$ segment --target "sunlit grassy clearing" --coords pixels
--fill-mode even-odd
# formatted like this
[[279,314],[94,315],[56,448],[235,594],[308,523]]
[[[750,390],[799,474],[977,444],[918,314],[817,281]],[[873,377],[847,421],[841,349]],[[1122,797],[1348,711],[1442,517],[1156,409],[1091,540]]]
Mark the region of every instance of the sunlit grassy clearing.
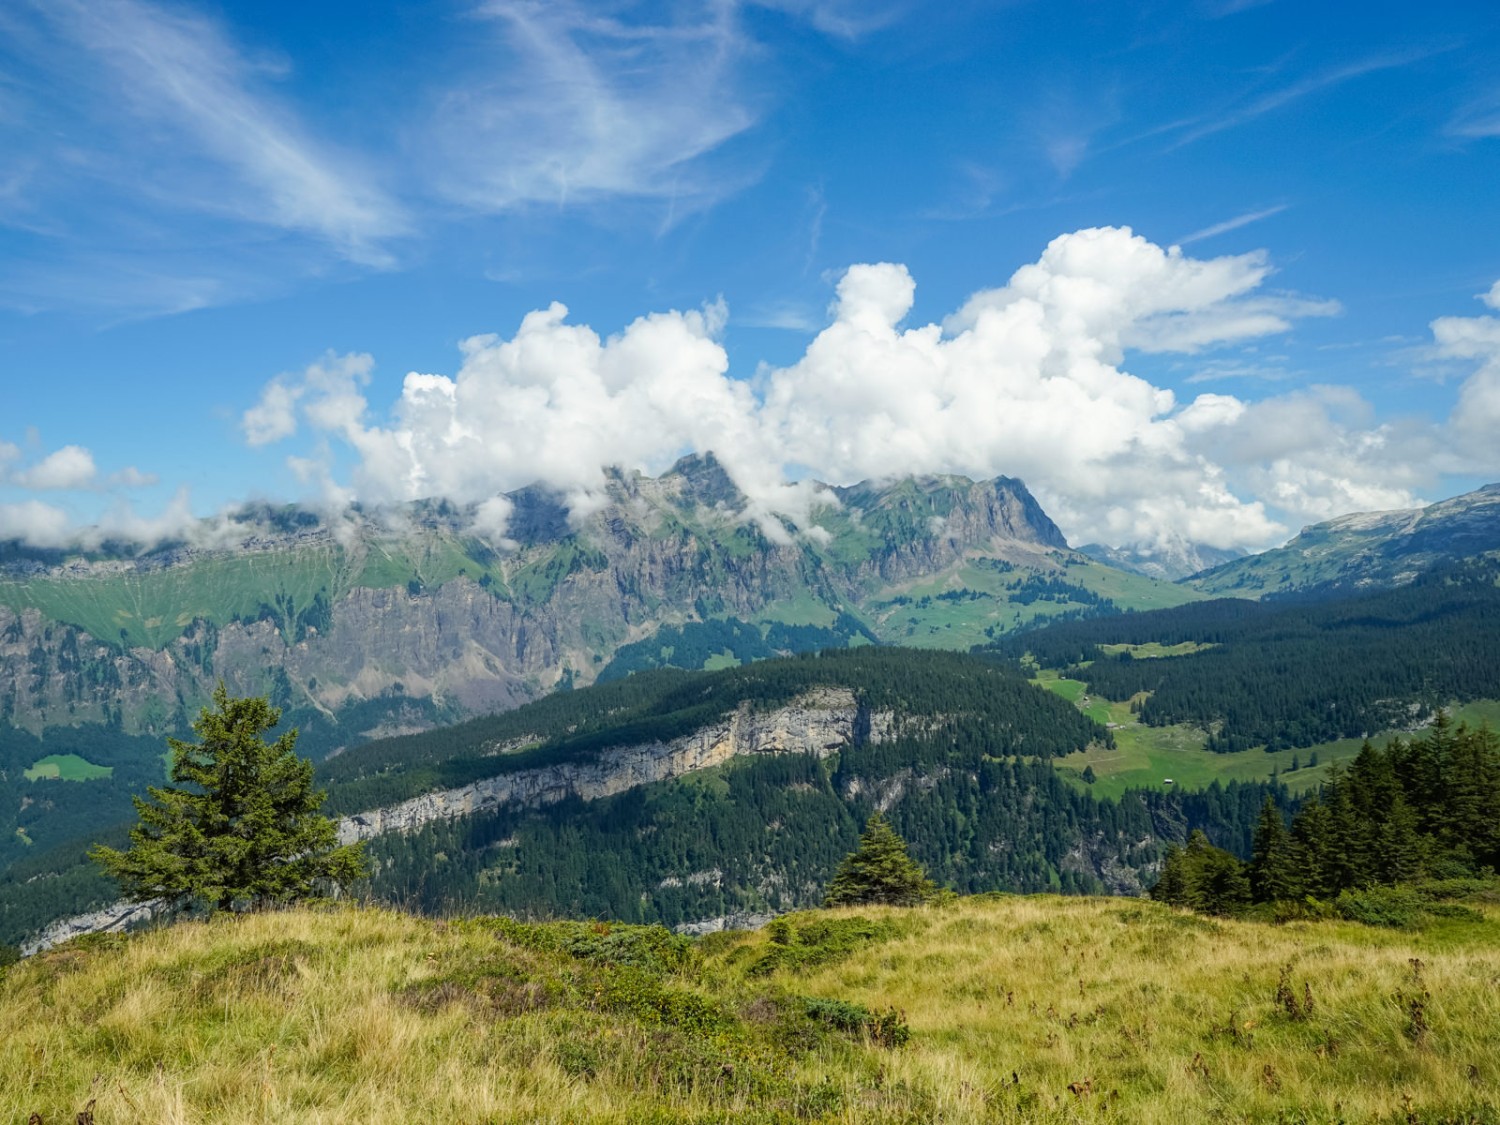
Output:
[[1101,652],[1112,655],[1128,652],[1136,659],[1148,659],[1187,655],[1215,647],[1215,644],[1188,641],[1169,645],[1158,642],[1150,642],[1143,644],[1102,644],[1097,647]]
[[[1168,777],[1176,787],[1198,789],[1219,782],[1269,780],[1273,773],[1293,792],[1307,792],[1323,782],[1334,765],[1352,760],[1358,754],[1364,739],[1343,739],[1305,747],[1268,752],[1257,748],[1225,755],[1204,750],[1207,739],[1202,729],[1182,724],[1157,727],[1140,723],[1126,702],[1110,701],[1089,693],[1085,682],[1062,677],[1053,669],[1041,669],[1035,675],[1036,682],[1076,705],[1098,723],[1110,726],[1116,743],[1114,750],[1099,744],[1055,760],[1066,777],[1082,786],[1082,770],[1092,767],[1096,780],[1090,790],[1100,797],[1117,798],[1130,788],[1165,788]],[[1478,701],[1448,708],[1455,723],[1500,728],[1500,701]],[[1370,737],[1376,747],[1384,747],[1394,738],[1408,736],[1403,732],[1386,731]]]
[[44,756],[23,772],[26,778],[33,781],[48,780],[85,781],[110,777],[113,773],[113,767],[97,765],[76,754],[62,754]]
[[[1053,670],[1041,670],[1036,678],[1044,687],[1071,701],[1095,721],[1110,726],[1116,744],[1112,750],[1099,743],[1055,761],[1064,776],[1080,781],[1084,768],[1092,767],[1096,780],[1091,789],[1097,796],[1117,798],[1130,788],[1166,788],[1166,778],[1179,788],[1202,789],[1216,780],[1222,782],[1268,780],[1274,771],[1292,791],[1303,791],[1317,785],[1335,762],[1348,760],[1358,753],[1362,740],[1344,740],[1308,748],[1271,752],[1255,749],[1232,754],[1219,754],[1205,750],[1206,735],[1201,729],[1181,724],[1159,727],[1144,725],[1131,713],[1129,702],[1110,701],[1088,693],[1085,683],[1061,677]],[[1307,766],[1314,753],[1318,756],[1318,767]],[[1301,767],[1292,772],[1294,761]]]
[[[273,914],[174,927],[107,948],[63,948],[17,967],[0,985],[0,1090],[12,1119],[70,1120],[93,1097],[100,1122],[712,1121],[967,1122],[1406,1121],[1468,1112],[1493,1121],[1500,1068],[1489,1039],[1500,1022],[1500,925],[1491,906],[1484,923],[1444,920],[1430,932],[1397,933],[1332,922],[1274,925],[1206,920],[1135,900],[990,897],[906,912],[872,908],[830,914],[894,920],[893,937],[858,946],[842,960],[806,971],[752,972],[772,943],[767,932],[707,938],[698,959],[670,977],[670,988],[721,1008],[733,1029],[686,1034],[672,1022],[628,1019],[589,986],[548,997],[529,986],[566,970],[567,956],[519,946],[479,927],[451,926],[371,909]],[[764,1022],[803,995],[903,1010],[913,1037],[902,1049],[833,1037],[796,1046],[795,1025]],[[1310,1017],[1293,1020],[1275,998],[1283,965],[1299,998],[1307,985],[1316,1004]],[[1412,998],[1420,999],[1423,1033],[1413,1029]],[[733,1041],[733,1063],[713,1053]]]

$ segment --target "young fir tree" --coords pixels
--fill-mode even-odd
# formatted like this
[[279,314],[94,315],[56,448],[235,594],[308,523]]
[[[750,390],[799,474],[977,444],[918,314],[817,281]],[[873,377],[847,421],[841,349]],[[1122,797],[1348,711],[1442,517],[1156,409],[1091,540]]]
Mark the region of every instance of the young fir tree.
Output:
[[1378,830],[1376,876],[1381,883],[1395,884],[1420,879],[1425,867],[1425,847],[1418,830],[1418,818],[1399,793],[1394,797]]
[[1157,901],[1202,912],[1225,915],[1233,914],[1251,901],[1251,890],[1246,866],[1229,852],[1213,846],[1201,830],[1193,830],[1184,848],[1168,845],[1159,882],[1148,893]]
[[364,875],[365,865],[360,845],[337,847],[335,821],[317,813],[327,794],[314,790],[312,763],[295,755],[296,731],[290,731],[268,745],[260,735],[280,722],[280,711],[263,698],[229,698],[222,681],[213,695],[214,708],[205,707],[193,725],[199,744],[168,738],[172,756],[170,779],[180,786],[149,787],[150,799],[133,798],[141,821],[130,831],[131,848],[123,852],[100,845],[89,853],[133,900],[164,899],[176,907],[197,900],[217,909],[285,902],[312,896],[320,882],[345,884]]
[[1190,899],[1186,876],[1184,852],[1180,845],[1171,841],[1165,848],[1162,865],[1158,880],[1149,890],[1150,897],[1154,900],[1171,906],[1186,907],[1190,905]]
[[1283,901],[1298,898],[1300,891],[1291,839],[1274,798],[1267,796],[1262,807],[1254,839],[1250,872],[1251,887],[1255,900],[1261,902]]
[[906,844],[892,828],[881,813],[876,812],[867,821],[858,849],[843,860],[827,890],[824,907],[871,904],[916,905],[930,897],[935,886],[908,853]]

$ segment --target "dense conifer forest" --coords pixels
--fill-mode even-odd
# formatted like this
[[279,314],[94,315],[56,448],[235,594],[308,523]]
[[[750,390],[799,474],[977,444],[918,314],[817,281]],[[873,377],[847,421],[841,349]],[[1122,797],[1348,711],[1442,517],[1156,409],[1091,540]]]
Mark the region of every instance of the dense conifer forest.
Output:
[[[585,712],[579,714],[581,745],[594,747],[651,730],[678,730],[678,709],[691,701],[696,722],[746,697],[767,708],[818,685],[857,684],[866,704],[926,718],[890,741],[858,743],[822,760],[810,755],[754,755],[684,778],[589,802],[569,800],[539,810],[503,809],[371,841],[376,896],[431,911],[488,910],[535,916],[594,916],[671,924],[728,914],[784,910],[816,903],[871,812],[882,807],[923,867],[940,883],[962,892],[994,890],[1095,893],[1139,889],[1156,868],[1163,840],[1181,840],[1197,828],[1240,855],[1248,856],[1257,814],[1268,795],[1279,808],[1289,803],[1284,790],[1263,784],[1230,784],[1195,793],[1132,792],[1119,802],[1100,800],[1061,779],[1047,759],[1079,741],[1109,736],[1070,706],[1059,709],[1017,673],[973,657],[864,648],[710,674],[654,673],[663,689],[657,700],[614,715],[624,721],[590,733]],[[564,739],[534,752],[533,762],[575,752]]]
[[1268,800],[1258,819],[1248,864],[1192,835],[1186,848],[1169,847],[1153,895],[1157,900],[1214,913],[1233,913],[1253,903],[1333,902],[1340,912],[1356,920],[1405,925],[1426,907],[1420,893],[1384,894],[1372,892],[1430,880],[1449,881],[1492,876],[1500,861],[1500,738],[1487,729],[1455,728],[1441,712],[1429,730],[1419,737],[1395,740],[1381,750],[1367,743],[1347,769],[1336,769],[1320,792],[1303,802],[1287,827],[1284,808]]
[[[1112,736],[1070,705],[1030,683],[1020,671],[985,657],[946,652],[868,646],[772,660],[710,673],[661,668],[575,692],[557,693],[518,709],[436,731],[370,743],[326,761],[319,775],[331,790],[330,810],[346,813],[391,804],[428,790],[461,785],[480,778],[567,761],[587,760],[606,748],[672,739],[694,732],[744,704],[763,710],[775,709],[816,688],[839,687],[852,691],[861,706],[930,728],[929,717],[943,716],[943,737],[968,752],[971,745],[988,755],[1059,756]],[[936,739],[926,738],[896,751],[871,746],[871,752],[930,754]]]
[[[1139,705],[1141,720],[1154,726],[1185,722],[1208,730],[1210,750],[1236,751],[1258,746],[1274,749],[1305,746],[1407,726],[1451,702],[1500,697],[1500,567],[1490,561],[1448,567],[1397,589],[1334,602],[1221,600],[1158,611],[1061,624],[1001,641],[985,649],[1018,661],[1026,657],[1088,683],[1090,691],[1122,702],[1149,692]],[[1129,651],[1109,652],[1100,646],[1149,644],[1194,642],[1209,647],[1183,655],[1138,660]]]

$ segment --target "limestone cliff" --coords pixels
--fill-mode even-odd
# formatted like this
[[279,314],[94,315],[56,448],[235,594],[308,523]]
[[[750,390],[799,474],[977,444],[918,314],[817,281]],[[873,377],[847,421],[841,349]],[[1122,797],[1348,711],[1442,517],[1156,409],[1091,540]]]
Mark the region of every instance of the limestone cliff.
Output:
[[741,754],[806,753],[823,756],[860,741],[878,743],[890,737],[895,720],[890,712],[862,712],[851,691],[832,688],[807,695],[790,705],[760,714],[745,704],[715,723],[675,740],[609,748],[595,759],[503,774],[458,788],[424,794],[391,807],[363,812],[342,819],[338,828],[341,843],[350,843],[394,831],[407,831],[436,820],[451,819],[513,803],[533,807],[573,797],[592,800],[721,764]]

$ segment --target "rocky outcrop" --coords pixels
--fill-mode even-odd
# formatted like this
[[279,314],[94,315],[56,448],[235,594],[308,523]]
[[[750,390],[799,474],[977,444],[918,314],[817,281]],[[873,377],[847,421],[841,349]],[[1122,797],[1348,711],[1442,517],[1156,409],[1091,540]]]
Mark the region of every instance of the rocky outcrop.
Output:
[[863,711],[848,689],[828,689],[807,695],[788,706],[769,712],[758,712],[745,703],[719,721],[682,738],[606,749],[594,759],[502,774],[453,789],[429,793],[389,807],[355,814],[340,821],[339,841],[349,844],[390,832],[407,832],[436,820],[452,819],[507,805],[540,806],[571,798],[594,800],[727,762],[736,755],[768,753],[809,753],[822,756],[859,742],[879,743],[891,737],[894,721],[892,713]]
[[160,899],[142,903],[120,902],[93,911],[54,922],[29,941],[22,943],[20,949],[23,956],[30,956],[75,937],[96,933],[117,933],[146,924],[166,907]]
[[730,930],[758,930],[774,919],[777,915],[770,913],[735,913],[692,922],[681,923],[673,927],[675,932],[694,937]]

